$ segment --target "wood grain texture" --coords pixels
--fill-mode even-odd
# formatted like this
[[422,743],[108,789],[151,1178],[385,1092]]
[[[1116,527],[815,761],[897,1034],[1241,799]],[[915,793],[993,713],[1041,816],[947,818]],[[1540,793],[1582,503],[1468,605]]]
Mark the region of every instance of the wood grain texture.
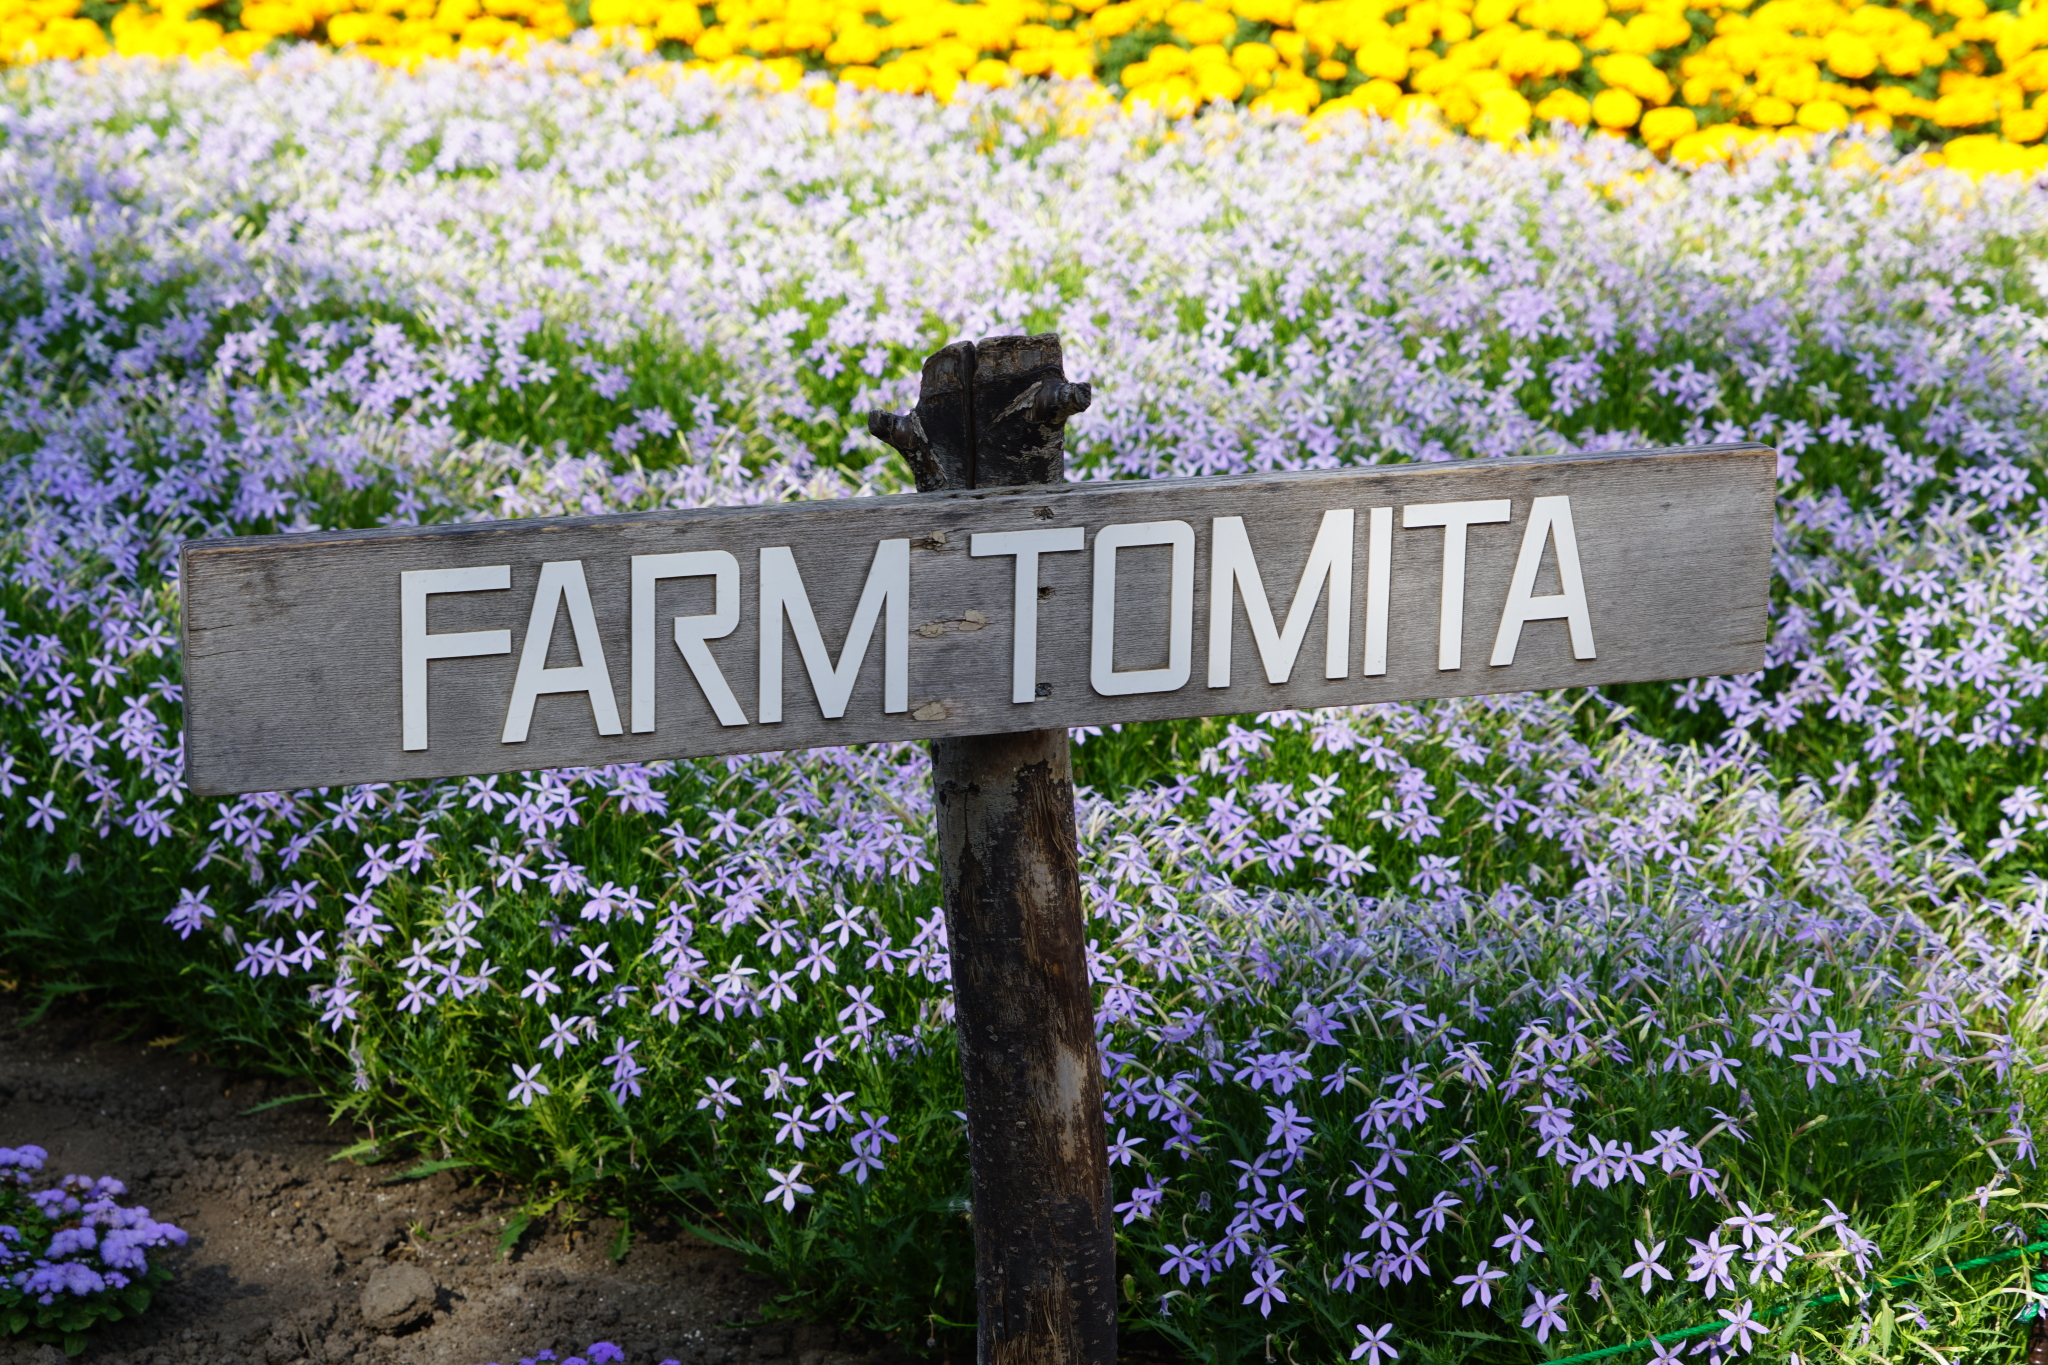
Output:
[[[941,737],[932,741],[935,820],[968,1125],[973,1191],[979,1365],[1113,1365],[1117,1358],[1117,1294],[1101,1072],[1088,971],[1069,738],[1064,728],[1045,728],[1012,733]],[[980,489],[1064,483],[1064,421],[1089,400],[1088,390],[1065,381],[1057,335],[957,343],[947,348],[969,380],[964,410],[934,411],[931,367],[916,415],[931,448],[965,450],[965,462],[939,460],[937,485]],[[915,443],[902,452],[917,466]]]
[[[950,491],[810,503],[188,542],[183,550],[188,782],[201,795],[897,740],[1746,672],[1763,666],[1776,459],[1764,446],[1740,445],[1214,478]],[[711,611],[711,579],[671,580],[658,589],[657,729],[601,736],[586,696],[541,696],[525,743],[500,742],[541,564],[562,559],[582,562],[621,715],[630,703],[630,557],[690,550],[729,550],[739,561],[741,625],[708,645],[751,723],[722,727],[667,633],[673,616]],[[1206,686],[1211,519],[1242,516],[1276,617],[1284,616],[1325,510],[1356,508],[1353,655],[1361,642],[1371,508],[1394,507],[1387,675],[1326,680],[1322,665],[1327,606],[1320,603],[1288,682],[1267,682],[1242,607],[1234,607],[1232,684]],[[785,645],[785,720],[758,724],[757,638],[760,550],[788,545],[835,659],[881,540],[910,539],[909,710],[884,713],[879,635],[840,719],[824,718],[792,641]],[[1094,536],[1109,524],[1178,520],[1195,529],[1192,676],[1174,692],[1102,697],[1089,682]],[[1569,495],[1598,657],[1574,659],[1564,621],[1531,622],[1511,667],[1487,663],[1533,498]],[[429,748],[402,749],[398,586],[402,571],[509,564],[510,590],[434,596],[428,608],[431,633],[509,629],[512,654],[429,664]],[[969,557],[973,533],[1080,526],[1091,549],[1040,557],[1038,700],[1011,701],[1013,557]],[[1438,670],[1438,613],[1445,532],[1401,527],[1399,509],[1411,504],[1508,498],[1513,520],[1470,529],[1461,668]],[[1117,556],[1116,667],[1141,670],[1166,662],[1169,550],[1144,546]],[[570,621],[560,614],[548,664],[575,663]],[[1536,591],[1557,592],[1552,557]]]
[[940,866],[970,1142],[977,1275],[978,1361],[1115,1365],[1117,1337],[1115,1258],[1100,1061],[1094,1031],[1094,995],[1088,978],[1069,740],[1061,729],[937,740],[931,745]]

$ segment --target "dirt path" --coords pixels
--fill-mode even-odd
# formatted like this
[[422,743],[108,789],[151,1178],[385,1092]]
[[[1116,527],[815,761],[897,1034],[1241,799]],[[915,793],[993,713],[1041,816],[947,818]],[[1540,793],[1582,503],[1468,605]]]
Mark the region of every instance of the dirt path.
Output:
[[[76,1010],[21,1029],[19,1009],[0,996],[0,1146],[43,1145],[51,1155],[45,1174],[112,1175],[129,1185],[130,1199],[186,1229],[192,1241],[173,1263],[179,1275],[142,1318],[98,1331],[83,1359],[101,1365],[280,1365],[515,1362],[547,1347],[562,1358],[602,1339],[624,1348],[629,1365],[655,1365],[671,1356],[686,1365],[850,1365],[862,1359],[836,1351],[829,1327],[736,1327],[754,1318],[769,1289],[730,1254],[678,1235],[642,1237],[616,1266],[603,1250],[615,1228],[600,1219],[570,1232],[538,1226],[503,1260],[496,1242],[514,1202],[489,1185],[468,1185],[449,1171],[415,1182],[387,1183],[398,1167],[365,1168],[327,1158],[358,1135],[327,1124],[320,1107],[305,1101],[249,1115],[248,1110],[287,1092],[274,1083],[230,1074],[111,1036],[96,1015]],[[60,1350],[0,1340],[0,1365],[58,1365]],[[392,1326],[411,1289],[418,1325]],[[395,1313],[380,1328],[364,1316],[381,1305]]]

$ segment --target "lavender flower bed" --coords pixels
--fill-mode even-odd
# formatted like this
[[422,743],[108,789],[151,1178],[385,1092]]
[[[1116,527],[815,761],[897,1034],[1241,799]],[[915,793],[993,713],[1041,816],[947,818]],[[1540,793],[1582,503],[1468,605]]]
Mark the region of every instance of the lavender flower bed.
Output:
[[41,1147],[0,1148],[0,1326],[6,1334],[62,1343],[74,1355],[92,1324],[122,1319],[147,1309],[153,1290],[171,1276],[162,1264],[151,1265],[148,1250],[186,1244],[186,1234],[176,1226],[151,1219],[148,1208],[118,1204],[127,1189],[118,1179],[69,1175],[50,1188],[30,1191],[33,1173],[40,1171],[48,1155]]
[[38,67],[0,99],[0,313],[10,329],[0,423],[5,500],[0,954],[47,989],[108,988],[214,1042],[250,1044],[376,1125],[378,1156],[420,1152],[531,1181],[532,1209],[676,1210],[780,1278],[789,1307],[934,1342],[971,1316],[964,1161],[923,754],[908,745],[199,802],[179,786],[175,544],[184,535],[858,494],[903,486],[858,416],[911,398],[918,359],[949,335],[1057,328],[1099,401],[1075,426],[1079,472],[1111,478],[1758,437],[1785,452],[1772,665],[1762,676],[1587,696],[1449,702],[1082,734],[1083,832],[1129,1321],[1200,1358],[1540,1359],[1720,1317],[1714,1353],[1950,1353],[2007,1340],[2018,1270],[1760,1327],[1766,1308],[2031,1236],[2044,928],[2042,429],[2048,197],[2033,187],[1822,150],[1685,175],[1602,140],[1538,156],[1357,126],[1319,136],[1232,112],[1178,124],[1125,119],[1054,90],[948,108],[879,96],[834,110],[564,49],[406,76],[306,53],[249,72],[129,63]]

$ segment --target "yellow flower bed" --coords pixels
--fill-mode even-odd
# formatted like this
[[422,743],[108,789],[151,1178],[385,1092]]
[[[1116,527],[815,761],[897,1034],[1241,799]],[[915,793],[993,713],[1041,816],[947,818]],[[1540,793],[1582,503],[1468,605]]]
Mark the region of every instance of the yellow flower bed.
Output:
[[311,40],[400,64],[464,49],[504,49],[589,27],[720,73],[763,72],[791,85],[815,70],[857,87],[951,98],[963,80],[995,87],[1028,75],[1094,79],[1121,89],[1123,100],[1180,111],[1219,99],[1319,118],[1351,108],[1402,120],[1432,119],[1474,135],[1507,142],[1555,119],[1636,139],[1679,160],[1721,159],[1762,138],[1833,131],[1854,123],[1942,143],[1949,163],[1983,171],[2048,168],[2048,0],[2024,0],[1994,11],[1982,0],[1936,0],[1904,5],[1865,0],[1023,0],[580,0],[576,8],[560,0],[244,0],[238,11],[131,0],[104,26],[80,15],[80,0],[0,0],[0,53],[15,62],[106,53],[247,57],[276,43]]

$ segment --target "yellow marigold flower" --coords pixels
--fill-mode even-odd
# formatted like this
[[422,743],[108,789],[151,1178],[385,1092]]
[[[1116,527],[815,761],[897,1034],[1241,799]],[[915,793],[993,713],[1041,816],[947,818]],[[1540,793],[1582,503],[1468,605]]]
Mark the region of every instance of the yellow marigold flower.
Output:
[[2006,74],[2025,90],[2037,92],[2048,89],[2048,51],[2036,51],[2024,55],[2011,62],[2006,63]]
[[1614,50],[1625,38],[1625,30],[1621,22],[1610,16],[1602,22],[1590,36],[1585,37],[1584,44],[1590,51],[1601,52]]
[[25,41],[33,57],[44,59],[66,60],[99,56],[110,52],[110,46],[104,33],[98,25],[89,20],[67,17],[55,17],[47,20],[40,33]]
[[694,44],[704,31],[699,6],[686,0],[684,3],[673,3],[662,6],[655,22],[655,31],[659,37]]
[[1385,117],[1391,117],[1405,95],[1397,84],[1383,79],[1375,79],[1366,82],[1350,93],[1349,98]]
[[2048,165],[2048,147],[2026,147],[2007,143],[1988,135],[1957,137],[1948,143],[1938,155],[1950,167],[1975,174],[1996,173],[2036,174]]
[[1799,126],[1815,132],[1828,132],[1844,127],[1849,121],[1849,109],[1837,100],[1822,98],[1809,101],[1799,107],[1796,120]]
[[1777,96],[1796,106],[1818,96],[1821,78],[1819,68],[1812,62],[1796,56],[1770,60],[1758,71],[1756,85],[1761,93]]
[[1658,105],[1669,103],[1674,91],[1669,77],[1641,55],[1624,53],[1595,60],[1595,67],[1602,80],[1609,86],[1625,91],[1641,100]]
[[1979,87],[1944,94],[1935,101],[1932,117],[1935,122],[1944,127],[1957,128],[1970,127],[1990,122],[1998,117],[1998,100],[1993,90]]
[[985,58],[976,62],[965,74],[964,79],[992,88],[1004,88],[1012,84],[1017,74],[1008,64],[998,59]]
[[1205,64],[1192,71],[1191,77],[1198,95],[1204,104],[1219,99],[1234,102],[1243,94],[1247,84],[1244,76],[1228,65]]
[[1270,72],[1279,66],[1280,56],[1273,47],[1265,43],[1253,41],[1238,44],[1230,53],[1231,62],[1247,75],[1259,72]]
[[1283,88],[1276,82],[1275,86],[1252,101],[1251,108],[1256,111],[1293,114],[1306,116],[1320,100],[1320,92],[1315,86],[1294,86]]
[[1725,123],[1708,126],[1678,139],[1670,149],[1672,161],[1687,164],[1698,164],[1708,161],[1730,161],[1745,146],[1763,136],[1755,129]]
[[396,29],[396,22],[388,16],[380,14],[346,13],[333,16],[327,21],[328,40],[338,47],[378,41]]
[[1777,96],[1765,96],[1756,100],[1748,110],[1751,120],[1756,124],[1767,127],[1779,127],[1793,122],[1796,117],[1796,109],[1789,101]]
[[1618,51],[1640,55],[1646,55],[1685,44],[1693,37],[1692,27],[1683,17],[1666,14],[1646,14],[1632,17],[1624,28],[1619,40],[1611,45]]
[[1316,74],[1319,79],[1333,82],[1342,80],[1350,71],[1346,63],[1332,59],[1325,59],[1316,67]]
[[876,87],[886,92],[912,94],[922,93],[930,87],[930,72],[924,61],[914,54],[906,54],[882,65],[877,69]]
[[1875,69],[1879,60],[1879,53],[1875,44],[1864,36],[1838,29],[1827,36],[1824,47],[1826,63],[1836,74],[1849,79],[1859,79],[1869,76]]
[[1530,0],[1520,11],[1525,23],[1551,32],[1579,38],[1588,37],[1597,32],[1608,18],[1607,5],[1601,0]]
[[[728,30],[722,25],[707,29],[693,45],[697,58],[716,63],[736,54],[739,45]],[[867,55],[870,61],[882,51],[878,44],[876,52]],[[846,54],[857,58],[860,54]]]
[[1389,37],[1372,40],[1354,50],[1354,62],[1358,70],[1366,76],[1397,82],[1406,78],[1411,66],[1409,50]]
[[2048,103],[2029,110],[2014,110],[2006,113],[2001,120],[2001,133],[2009,141],[2016,143],[2036,142],[2048,135]]
[[1433,125],[1442,123],[1443,108],[1425,95],[1409,95],[1402,98],[1396,105],[1392,115],[1393,122],[1405,128],[1417,124]]
[[1498,89],[1487,92],[1479,99],[1479,114],[1466,125],[1469,133],[1504,143],[1527,134],[1533,112],[1527,99],[1512,89]]
[[1924,99],[1898,87],[1880,87],[1875,93],[1877,106],[1881,111],[1896,117],[1932,118],[1935,101]]
[[1124,104],[1127,111],[1134,111],[1142,104],[1172,115],[1180,115],[1192,112],[1197,105],[1195,85],[1187,76],[1177,74],[1130,91],[1126,95]]
[[1444,120],[1456,125],[1466,125],[1476,119],[1480,113],[1479,97],[1483,92],[1474,91],[1460,84],[1441,89],[1435,97],[1435,102],[1439,107]]
[[1182,0],[1167,12],[1168,27],[1194,44],[1219,43],[1235,35],[1238,21],[1235,16],[1227,12],[1221,12],[1190,0]]
[[2009,68],[2022,57],[2048,43],[2048,12],[2038,8],[2025,17],[2017,17],[1996,36],[1994,47],[2002,65]]
[[313,21],[311,15],[290,4],[273,3],[268,0],[258,0],[254,3],[245,4],[239,17],[244,29],[268,35],[300,34],[310,31]]
[[1536,118],[1545,122],[1561,119],[1583,128],[1592,120],[1592,103],[1575,92],[1559,88],[1547,95],[1535,105],[1533,112]]
[[1094,13],[1091,22],[1097,36],[1112,38],[1127,33],[1136,28],[1143,19],[1143,6],[1135,3],[1107,4]]
[[1590,108],[1593,120],[1605,129],[1624,130],[1633,127],[1642,115],[1642,103],[1636,95],[1620,88],[1610,88],[1600,91],[1592,100]]
[[1682,137],[1697,130],[1697,119],[1691,110],[1682,106],[1651,109],[1642,116],[1639,130],[1646,146],[1653,151],[1662,152]]

